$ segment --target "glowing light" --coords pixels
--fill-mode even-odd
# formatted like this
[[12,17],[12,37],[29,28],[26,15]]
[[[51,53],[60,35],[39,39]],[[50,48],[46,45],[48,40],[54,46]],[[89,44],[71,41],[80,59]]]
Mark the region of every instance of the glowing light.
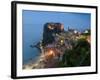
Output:
[[77,32],[75,29],[74,33],[76,34]]
[[50,54],[53,54],[54,53],[51,49],[50,52]]
[[55,29],[53,27],[49,25],[48,28],[52,30]]
[[62,43],[65,41],[61,40],[61,44]]
[[47,55],[48,57],[53,56],[55,56],[55,54],[53,50],[50,50]]

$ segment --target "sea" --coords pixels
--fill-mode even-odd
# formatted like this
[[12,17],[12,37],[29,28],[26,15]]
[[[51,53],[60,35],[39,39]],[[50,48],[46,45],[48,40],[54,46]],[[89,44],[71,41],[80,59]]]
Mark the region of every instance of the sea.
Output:
[[23,24],[23,32],[22,30],[23,34],[22,32],[23,38],[23,42],[22,40],[23,44],[23,51],[22,49],[23,53],[23,64],[26,64],[32,60],[35,61],[40,54],[41,54],[39,49],[35,47],[32,48],[31,45],[36,45],[42,38],[42,34],[43,30],[42,29],[41,24],[33,24],[35,25],[31,24]]

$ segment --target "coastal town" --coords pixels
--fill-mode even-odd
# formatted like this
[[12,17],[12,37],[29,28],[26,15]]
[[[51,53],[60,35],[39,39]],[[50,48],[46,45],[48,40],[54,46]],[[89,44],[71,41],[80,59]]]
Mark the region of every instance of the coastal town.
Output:
[[38,56],[36,61],[31,60],[31,61],[23,66],[23,69],[36,69],[49,68],[53,68],[70,67],[87,66],[90,66],[91,65],[90,60],[91,62],[90,54],[91,38],[91,34],[90,29],[85,29],[85,30],[81,32],[75,29],[73,29],[69,27],[68,28],[66,31],[64,28],[64,24],[60,23],[53,23],[47,22],[49,23],[44,24],[43,35],[43,39],[39,41],[40,42],[35,45],[32,45],[30,46],[31,48],[36,47],[40,50],[40,55]]

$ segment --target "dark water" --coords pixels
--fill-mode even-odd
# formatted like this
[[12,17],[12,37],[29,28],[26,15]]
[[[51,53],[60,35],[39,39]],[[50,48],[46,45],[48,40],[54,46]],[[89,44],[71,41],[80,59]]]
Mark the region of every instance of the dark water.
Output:
[[[40,52],[36,47],[32,48],[31,49],[30,45],[34,45],[38,43],[42,38],[42,31],[43,31],[40,25],[38,24],[23,24],[23,64],[27,63],[31,60],[34,60],[32,61],[36,60],[37,56],[40,55]],[[37,28],[37,26],[38,26],[38,27]]]

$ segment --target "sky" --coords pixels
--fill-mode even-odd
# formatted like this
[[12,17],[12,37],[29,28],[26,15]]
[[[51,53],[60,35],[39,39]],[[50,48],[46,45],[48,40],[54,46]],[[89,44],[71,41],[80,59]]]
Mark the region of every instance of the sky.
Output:
[[34,58],[35,59],[37,55],[38,57],[39,52],[35,47],[34,49],[30,47],[30,45],[34,45],[40,41],[41,39],[42,41],[43,32],[43,28],[45,23],[49,22],[62,23],[64,25],[64,29],[67,30],[69,26],[69,28],[71,28],[76,29],[80,31],[82,31],[82,30],[90,28],[91,24],[90,26],[91,15],[88,13],[77,13],[65,12],[67,13],[63,12],[48,12],[44,11],[46,12],[40,11],[24,10],[23,9],[22,16],[22,24],[23,28],[22,26],[23,30],[22,28],[23,32],[23,63],[25,63],[29,61],[29,60]]
[[[91,15],[88,13],[78,13],[64,12],[49,12],[43,11],[45,12],[41,11],[37,11],[27,10],[23,10],[23,16],[25,16],[24,19],[24,23],[22,24],[29,24],[33,25],[36,24],[40,24],[41,25],[41,29],[42,29],[44,24],[48,22],[58,22],[64,24],[64,25],[65,30],[68,29],[68,27],[76,29],[80,31],[88,28],[91,26],[90,23],[91,25],[90,21]],[[37,26],[34,27],[34,28],[35,29]]]

